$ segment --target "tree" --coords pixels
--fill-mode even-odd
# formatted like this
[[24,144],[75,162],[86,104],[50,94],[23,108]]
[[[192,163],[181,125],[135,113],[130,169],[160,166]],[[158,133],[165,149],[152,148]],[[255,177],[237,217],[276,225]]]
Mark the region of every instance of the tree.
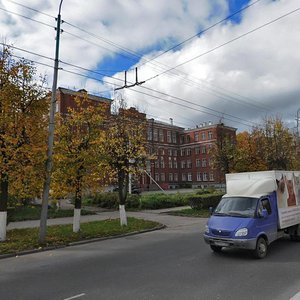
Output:
[[116,180],[118,184],[119,200],[120,220],[121,226],[127,225],[127,220],[125,206],[127,196],[129,180],[129,174],[134,175],[139,173],[144,166],[146,158],[146,121],[145,114],[139,113],[135,108],[126,109],[126,104],[124,100],[115,101],[114,108],[114,113],[109,121],[109,125],[106,131],[106,135],[105,142],[103,146],[103,150],[106,157],[106,162],[112,171],[111,176],[111,180],[117,179]]
[[234,170],[236,172],[250,172],[260,170],[267,170],[267,166],[260,154],[260,145],[258,141],[259,140],[255,132],[251,133],[245,131],[236,135],[237,140],[235,157]]
[[[42,183],[40,175],[35,176],[42,171],[45,147],[46,125],[46,118],[48,107],[46,99],[46,93],[43,87],[44,79],[39,82],[35,80],[36,71],[33,64],[23,59],[18,60],[14,60],[11,52],[8,47],[4,47],[1,53],[0,62],[0,240],[6,240],[6,229],[7,207],[9,191],[14,191],[19,197],[32,197],[39,193]],[[14,182],[13,188],[9,188],[11,182]]]
[[[232,132],[225,132],[223,124],[218,125],[217,135],[218,135],[216,144],[212,148],[210,151],[211,157],[211,163],[214,169],[220,170],[223,176],[227,173],[234,172],[234,166],[236,151],[236,145],[235,136],[232,135]],[[222,181],[222,179],[219,180]]]
[[297,163],[295,142],[292,133],[290,133],[288,128],[284,126],[283,122],[280,117],[269,117],[264,119],[263,126],[259,127],[253,129],[252,133],[252,137],[255,137],[259,146],[259,150],[258,155],[263,158],[268,170],[293,170]]
[[57,116],[56,136],[54,148],[54,158],[53,187],[54,195],[61,196],[72,194],[75,201],[74,214],[73,231],[77,233],[80,229],[80,221],[82,194],[85,191],[91,191],[100,187],[100,183],[104,176],[101,168],[103,164],[101,156],[99,155],[104,136],[104,130],[103,126],[106,115],[107,108],[105,103],[97,102],[93,102],[89,100],[85,92],[80,97],[76,97],[74,102],[75,106],[68,108],[67,114]]

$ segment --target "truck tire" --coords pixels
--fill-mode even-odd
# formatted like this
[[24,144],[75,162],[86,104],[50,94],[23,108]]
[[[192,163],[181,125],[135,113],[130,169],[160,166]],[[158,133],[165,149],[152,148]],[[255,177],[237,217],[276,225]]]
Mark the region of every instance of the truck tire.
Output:
[[210,245],[210,247],[214,252],[218,253],[222,251],[222,247],[220,246]]
[[256,247],[254,251],[253,250],[254,257],[260,259],[264,258],[267,254],[268,248],[267,242],[264,237],[260,237],[257,241]]

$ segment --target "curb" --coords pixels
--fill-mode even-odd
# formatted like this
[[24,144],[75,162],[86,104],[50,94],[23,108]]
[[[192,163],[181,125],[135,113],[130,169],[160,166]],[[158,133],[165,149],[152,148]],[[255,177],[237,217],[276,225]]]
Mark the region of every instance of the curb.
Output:
[[101,241],[112,239],[115,239],[123,237],[135,235],[154,231],[164,229],[168,226],[164,225],[161,225],[150,229],[140,230],[142,231],[136,231],[128,233],[112,236],[102,237],[83,240],[69,243],[64,245],[52,246],[42,248],[27,250],[22,251],[13,253],[4,254],[0,254],[0,260],[3,259],[14,257],[24,256],[25,255],[37,253],[54,250],[62,248],[71,247],[73,246],[86,244]]

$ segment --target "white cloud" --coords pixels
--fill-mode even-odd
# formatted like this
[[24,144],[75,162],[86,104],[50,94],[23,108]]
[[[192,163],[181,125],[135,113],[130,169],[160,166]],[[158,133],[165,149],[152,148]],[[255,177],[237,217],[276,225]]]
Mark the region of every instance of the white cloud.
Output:
[[[272,24],[186,64],[171,72],[157,77],[136,89],[143,93],[152,94],[142,87],[147,87],[197,104],[198,106],[156,93],[155,96],[184,105],[180,106],[127,89],[122,92],[130,104],[135,105],[152,116],[157,116],[165,120],[173,118],[175,123],[187,127],[209,120],[217,122],[224,116],[225,123],[242,129],[247,128],[241,123],[255,122],[268,113],[281,114],[291,127],[295,125],[295,113],[299,107],[300,89],[299,82],[300,64],[299,11]],[[166,49],[225,17],[228,13],[227,0],[141,0],[113,1],[99,0],[82,1],[78,0],[64,0],[62,6],[62,19],[68,23],[61,24],[64,31],[61,37],[60,60],[89,69],[94,69],[107,57],[113,58],[117,49],[102,41],[97,36],[137,52],[146,53],[144,57],[150,59],[160,53],[153,50],[159,45]],[[268,0],[259,2],[243,12],[241,22],[237,24],[228,22],[215,27],[181,47],[159,57],[156,62],[148,63],[139,68],[139,80],[144,80],[163,72],[166,68],[158,67],[158,63],[171,68],[210,50],[297,8],[297,1],[285,0]],[[0,10],[1,38],[19,47],[53,58],[55,47],[55,29]],[[71,88],[84,88],[91,91],[97,92],[111,88],[89,79],[61,71],[59,75],[59,85]],[[2,0],[0,7],[56,27],[55,19],[15,4],[8,0]],[[24,0],[21,4],[54,16],[58,14],[59,1]],[[52,65],[53,61],[47,60],[16,50],[15,54]],[[48,74],[50,87],[52,78],[53,69],[39,66],[39,71]],[[93,37],[69,25],[68,22],[96,35]],[[64,68],[82,74],[87,72],[68,66],[60,65]],[[130,81],[134,81],[134,74],[129,72],[128,77]],[[178,76],[178,69],[188,75]],[[123,79],[124,73],[114,75]]]

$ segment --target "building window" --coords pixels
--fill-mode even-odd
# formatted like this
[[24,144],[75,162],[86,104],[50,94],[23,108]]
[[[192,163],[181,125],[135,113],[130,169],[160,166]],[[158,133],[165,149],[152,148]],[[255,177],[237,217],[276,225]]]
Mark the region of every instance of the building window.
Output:
[[192,181],[192,173],[188,173],[188,181]]
[[159,160],[155,160],[155,168],[159,168]]
[[170,169],[173,168],[172,157],[169,157],[168,160],[168,164]]
[[207,164],[206,159],[207,158],[203,158],[202,161],[202,167],[206,167]]
[[200,147],[196,147],[195,150],[195,154],[200,154]]
[[172,156],[172,152],[173,154],[172,149],[168,149],[168,155],[171,156]]
[[184,157],[185,155],[185,149],[181,149],[181,157]]
[[213,135],[212,131],[209,131],[208,134],[208,139],[213,139]]
[[210,173],[209,176],[210,181],[214,181],[214,174],[212,173]]
[[154,141],[158,141],[158,129],[154,129],[153,134],[153,139]]
[[180,143],[183,144],[184,144],[184,136],[182,136],[184,135],[180,136]]
[[160,153],[161,155],[165,155],[165,152],[164,148],[160,148]]
[[152,140],[152,129],[150,128],[148,128],[148,140]]
[[173,180],[173,173],[169,173],[169,181],[172,182]]
[[199,172],[197,172],[197,181],[201,181],[201,173]]
[[161,168],[165,168],[165,164],[164,159],[163,157],[160,157],[160,166]]
[[178,155],[178,151],[177,150],[173,150],[173,155],[176,156]]
[[183,161],[181,161],[181,168],[184,169],[185,169],[186,165],[186,163],[183,159]]
[[159,131],[159,140],[160,142],[164,142],[164,136],[163,131],[161,128]]
[[206,132],[202,132],[202,136],[201,134],[202,138],[202,140],[205,140],[206,138]]
[[190,136],[188,134],[186,137],[186,143],[190,143]]
[[207,177],[207,173],[203,173],[203,181],[207,181],[208,180]]
[[191,160],[187,160],[187,168],[192,168],[192,164]]
[[177,159],[178,158],[174,157],[173,166],[176,170],[178,168]]
[[172,142],[175,144],[177,144],[177,136],[176,132],[172,132]]
[[194,133],[194,138],[195,142],[198,142],[199,140],[199,133],[197,132]]
[[204,154],[206,153],[206,146],[205,145],[201,147],[201,153]]
[[173,142],[172,141],[171,131],[167,131],[167,142],[169,143]]
[[184,172],[182,175],[182,181],[186,181],[186,174]]
[[155,173],[155,181],[158,182],[159,180],[159,174],[157,173]]
[[174,181],[178,182],[178,173],[174,173]]
[[161,173],[161,182],[164,182],[165,180],[165,173]]
[[196,167],[201,167],[201,160],[200,159],[196,159]]
[[191,148],[187,148],[186,151],[186,155],[189,156],[191,155]]

